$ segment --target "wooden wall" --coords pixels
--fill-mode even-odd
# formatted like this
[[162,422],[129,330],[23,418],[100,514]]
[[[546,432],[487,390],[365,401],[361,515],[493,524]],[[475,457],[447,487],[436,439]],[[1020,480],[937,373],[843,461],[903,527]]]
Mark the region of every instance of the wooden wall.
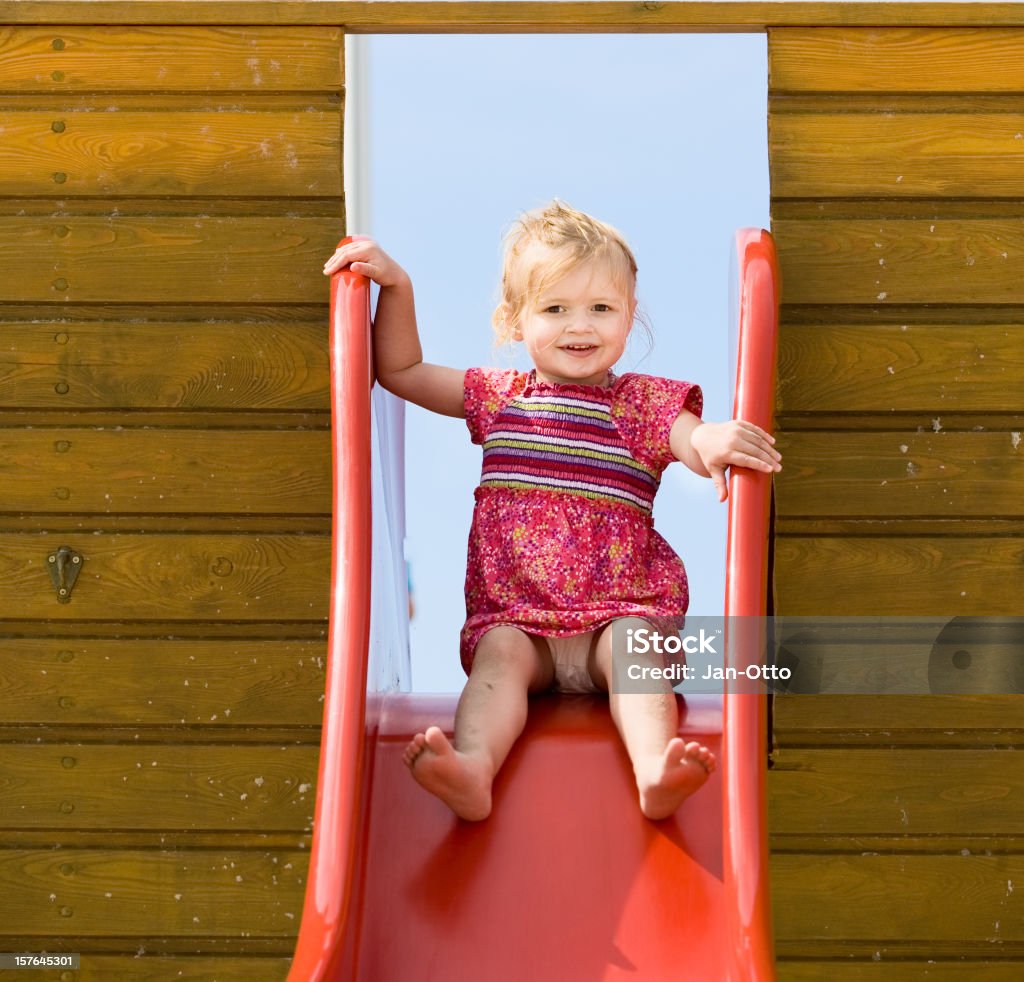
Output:
[[[326,282],[319,269],[342,234],[342,33],[338,27],[20,26],[0,30],[0,581],[0,950],[81,950],[81,979],[283,979],[301,915],[319,742],[329,581],[330,473]],[[48,572],[48,555],[67,545],[83,559],[69,602],[60,603]]]
[[[1024,446],[1024,31],[997,29],[855,29],[772,30],[769,35],[772,222],[780,252],[784,288],[778,407],[785,466],[777,485],[776,600],[780,614],[1020,615],[1024,548]],[[775,701],[776,749],[769,781],[776,936],[781,979],[1017,979],[1024,970],[1024,765],[1012,751],[1024,744],[1024,713],[1016,696],[792,696]]]

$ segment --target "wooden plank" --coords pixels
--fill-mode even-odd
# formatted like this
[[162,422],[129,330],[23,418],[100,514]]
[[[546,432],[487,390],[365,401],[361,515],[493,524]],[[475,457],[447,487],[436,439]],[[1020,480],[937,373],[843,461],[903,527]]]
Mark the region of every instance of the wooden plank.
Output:
[[[0,195],[27,197],[58,194],[69,199],[84,196],[180,196],[339,197],[341,193],[341,117],[338,108],[326,112],[315,105],[288,111],[238,111],[227,105],[215,111],[197,111],[192,94],[158,112],[122,111],[110,96],[80,111],[23,112],[10,110],[3,113],[4,154],[0,158]],[[142,61],[137,52],[126,52],[134,61]]]
[[775,612],[792,615],[843,615],[876,616],[916,614],[926,616],[992,616],[1020,614],[1020,566],[1024,557],[1024,542],[1018,537],[966,539],[914,536],[904,538],[866,537],[786,537],[775,540]]
[[1020,432],[942,432],[941,417],[936,416],[928,433],[799,432],[783,434],[778,445],[784,457],[784,468],[775,478],[777,512],[784,516],[811,516],[877,517],[910,515],[926,517],[1024,517],[1024,497],[1019,492],[1024,479],[1024,451]]
[[[0,618],[5,620],[92,621],[198,620],[225,621],[321,620],[326,618],[330,572],[329,536],[152,534],[64,535],[60,543],[46,535],[1,533],[0,538]],[[64,543],[83,555],[83,565],[69,603],[58,603],[48,570],[47,555]]]
[[[901,199],[895,198],[861,199],[854,198],[820,199],[779,198],[772,202],[772,216],[781,220],[798,219],[812,219],[816,221],[863,219],[873,222],[879,219],[922,219],[931,223],[939,220],[992,218],[998,220],[1010,218],[1024,218],[1024,199],[946,198]],[[966,315],[965,323],[980,323],[996,315],[1019,311],[1023,305],[1008,308],[1005,304],[958,305],[954,313]],[[954,316],[945,316],[943,311],[917,310],[917,320],[925,322],[932,318],[956,322]],[[901,316],[913,319],[914,305],[905,305],[897,308]],[[76,209],[88,207],[90,200],[76,202]],[[864,317],[852,311],[852,322]],[[26,214],[32,206],[31,201],[25,201]],[[811,308],[814,313],[832,307]],[[999,315],[994,317],[996,323],[1003,319]]]
[[911,836],[898,834],[880,835],[867,834],[852,836],[821,834],[800,834],[788,835],[782,831],[770,834],[770,843],[773,850],[783,854],[796,853],[862,855],[895,854],[918,855],[986,855],[1019,854],[1023,852],[1020,837],[1004,835],[977,835],[969,833]]
[[339,239],[340,218],[217,218],[161,216],[155,219],[138,216],[85,217],[66,215],[57,218],[5,216],[0,216],[0,251],[5,257],[5,300],[13,302],[50,303],[81,302],[132,302],[171,303],[187,297],[194,303],[300,303],[323,302],[329,290],[322,271],[324,258],[332,254]]
[[[977,92],[1022,92],[1024,87],[1020,66],[1024,56],[1024,30],[986,27],[984,19],[957,29],[939,24],[926,30],[910,27],[871,29],[818,28],[811,30],[773,30],[769,46],[769,84],[771,91],[972,93]],[[958,22],[960,11],[950,10],[949,25]],[[906,25],[912,22],[910,11],[904,11]]]
[[[283,982],[287,977],[291,961],[289,957],[248,955],[167,955],[139,954],[137,949],[119,954],[83,952],[80,961],[80,968],[73,976],[76,982],[213,982]],[[34,969],[32,976],[35,982],[67,982],[71,975],[66,975],[62,980],[60,971],[51,972],[45,969]],[[56,945],[51,943],[48,951],[58,951]],[[69,950],[65,944],[60,950]]]
[[773,220],[786,304],[817,304],[980,303],[1003,304],[1024,302],[1024,220],[1017,218],[995,219],[883,219],[821,220]]
[[991,947],[1024,942],[1024,892],[1018,887],[1024,880],[1024,855],[873,855],[866,856],[785,854],[772,856],[772,906],[776,939],[780,944],[854,940],[931,945],[944,941],[962,949],[973,943],[985,943]]
[[996,114],[851,112],[847,106],[826,107],[823,99],[822,112],[813,114],[771,113],[769,126],[772,195],[778,197],[1024,197],[1024,112],[1016,99],[1010,111]]
[[300,850],[259,850],[167,851],[53,848],[40,850],[0,850],[0,918],[5,934],[30,934],[43,937],[96,937],[129,935],[189,938],[248,937],[289,938],[295,935],[301,914],[308,855]]
[[799,749],[783,748],[776,752],[768,776],[768,801],[772,827],[794,834],[827,833],[833,835],[895,834],[920,835],[963,833],[1024,836],[1024,764],[1013,748],[993,749]]
[[282,4],[273,0],[221,0],[214,6],[207,0],[1,0],[0,23],[29,24],[78,24],[86,21],[111,24],[341,24],[351,33],[520,33],[757,32],[772,26],[903,25],[939,26],[1024,25],[1024,13],[1015,2],[897,2],[882,4],[852,0],[778,2],[678,0],[641,5],[624,0],[548,3],[543,0],[492,2],[421,2],[353,2],[349,0],[321,0],[314,4]]
[[252,322],[134,322],[100,321],[6,322],[0,325],[0,408],[123,409],[190,409],[325,410],[329,408],[329,373],[326,317],[323,321],[264,324]]
[[[291,725],[318,726],[322,719],[326,648],[322,641],[107,639],[85,638],[0,638],[0,717],[6,726],[94,726],[98,727],[192,725],[221,729]],[[143,661],[136,657],[141,649],[146,653]]]
[[1016,519],[926,518],[903,517],[879,519],[832,518],[776,518],[775,533],[781,537],[825,535],[836,536],[904,537],[908,536],[943,537],[947,536],[968,537],[1021,536],[1024,532],[1024,521]]
[[328,431],[276,430],[202,430],[90,429],[76,427],[47,430],[0,429],[0,482],[4,483],[3,510],[41,513],[174,514],[331,514],[331,443]]
[[929,982],[977,982],[980,978],[988,982],[1018,982],[1024,974],[1024,962],[1017,960],[987,961],[981,960],[959,961],[940,961],[934,958],[921,958],[916,960],[899,959],[887,962],[868,959],[856,961],[795,960],[779,959],[776,964],[779,982],[818,982],[825,978],[838,982],[915,982],[920,979]]
[[773,703],[772,722],[777,742],[787,748],[813,745],[820,746],[841,743],[853,738],[888,745],[933,742],[995,745],[1024,744],[1024,706],[1018,695],[894,695],[883,698],[834,695],[775,696]]
[[0,30],[0,92],[155,91],[207,92],[212,91],[337,91],[342,85],[343,32],[337,27],[233,27],[221,26],[199,27],[184,23],[146,27],[66,25],[59,32],[27,22],[31,25]]
[[1014,412],[1021,404],[1015,393],[1024,390],[1024,330],[1016,324],[971,325],[890,323],[845,325],[833,324],[796,325],[784,323],[779,333],[778,412],[872,412],[883,411],[947,413]]
[[[22,218],[38,217],[59,219],[93,217],[104,219],[138,216],[155,221],[158,216],[195,216],[205,218],[242,218],[267,217],[278,221],[308,218],[328,218],[342,228],[344,199],[292,197],[287,199],[182,197],[106,198],[81,197],[68,201],[52,197],[18,198],[5,199],[5,214]],[[118,318],[122,313],[144,319],[152,318],[153,310],[143,302],[121,303],[110,301],[102,304],[68,303],[67,309],[74,312],[71,316],[97,320]],[[270,315],[271,319],[280,319],[281,315],[265,304],[240,303],[231,305],[227,317],[220,318]],[[194,311],[187,306],[186,298],[179,297],[161,309],[160,315],[167,320],[195,318]],[[36,313],[37,305],[11,302],[5,309],[11,311],[11,320],[30,318]],[[60,238],[70,232],[66,225],[54,231]]]
[[[986,623],[949,620],[943,617],[901,625],[897,619],[859,624],[812,624],[799,617],[782,628],[776,621],[777,661],[792,674],[783,692],[801,694],[900,695],[954,693],[998,694],[1024,692],[1024,671],[1020,671],[1020,653],[1024,643],[1024,623],[1013,621]],[[1020,714],[1010,714],[1003,725],[1024,724]]]
[[310,831],[313,817],[319,748],[306,746],[241,746],[157,745],[142,742],[129,746],[55,744],[33,745],[3,744],[0,748],[0,776],[5,802],[0,822],[3,829],[103,829],[235,831],[249,833],[268,831]]
[[117,532],[224,534],[311,534],[326,535],[330,533],[330,515],[228,515],[180,514],[158,515],[141,513],[125,517],[112,514],[41,513],[37,514],[5,514],[0,511],[0,531],[17,533],[42,532],[60,536],[66,533],[79,534],[87,530],[93,534]]

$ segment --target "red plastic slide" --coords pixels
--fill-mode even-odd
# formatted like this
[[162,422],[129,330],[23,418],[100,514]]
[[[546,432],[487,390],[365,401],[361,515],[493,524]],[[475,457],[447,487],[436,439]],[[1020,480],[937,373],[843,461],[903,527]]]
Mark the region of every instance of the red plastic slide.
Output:
[[[400,755],[411,734],[434,722],[450,732],[456,697],[366,692],[370,577],[370,408],[369,289],[365,280],[345,271],[332,277],[332,390],[335,447],[334,548],[329,662],[315,826],[305,906],[290,982],[328,979],[349,982],[589,982],[598,980],[744,982],[774,979],[765,819],[766,709],[764,696],[690,697],[681,708],[681,733],[709,744],[720,761],[709,782],[670,819],[650,823],[638,810],[631,770],[603,699],[579,696],[534,699],[527,727],[496,782],[494,812],[484,823],[463,823],[410,779]],[[773,399],[778,289],[774,247],[768,232],[744,229],[736,238],[740,277],[736,415],[770,429]],[[760,616],[766,611],[770,477],[745,470],[731,476],[725,613]]]

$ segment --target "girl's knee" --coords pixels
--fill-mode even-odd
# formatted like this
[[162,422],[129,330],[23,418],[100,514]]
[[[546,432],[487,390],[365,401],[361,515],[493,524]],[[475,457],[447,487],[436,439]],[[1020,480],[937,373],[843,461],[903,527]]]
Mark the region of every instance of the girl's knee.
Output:
[[631,631],[649,630],[653,627],[647,619],[631,616],[619,618],[606,625],[601,631],[591,651],[588,665],[592,677],[600,687],[610,691],[615,674],[615,661],[628,656],[627,643]]
[[487,632],[477,645],[470,676],[472,678],[481,678],[486,676],[517,677],[532,689],[543,687],[546,679],[549,685],[551,672],[550,655],[543,639],[537,639],[516,628],[498,627]]

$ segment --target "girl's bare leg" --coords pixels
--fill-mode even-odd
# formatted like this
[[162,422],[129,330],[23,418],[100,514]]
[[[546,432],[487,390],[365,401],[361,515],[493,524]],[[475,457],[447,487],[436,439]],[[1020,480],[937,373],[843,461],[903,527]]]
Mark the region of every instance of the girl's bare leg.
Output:
[[[695,741],[687,742],[678,737],[678,714],[675,696],[668,682],[664,682],[662,691],[648,693],[612,691],[612,624],[601,631],[591,652],[589,669],[595,685],[608,691],[611,714],[632,762],[642,812],[647,818],[660,819],[673,814],[682,802],[706,781],[716,762],[714,754],[706,747]],[[621,631],[627,627],[650,627],[643,619],[626,618],[619,621]]]
[[405,750],[404,759],[418,783],[445,802],[461,819],[482,820],[491,812],[491,789],[494,778],[526,723],[528,707],[528,694],[548,688],[553,680],[553,669],[549,649],[544,641],[511,627],[499,627],[486,632],[477,646],[470,676],[462,693],[456,710],[453,745],[436,725],[415,735]]

